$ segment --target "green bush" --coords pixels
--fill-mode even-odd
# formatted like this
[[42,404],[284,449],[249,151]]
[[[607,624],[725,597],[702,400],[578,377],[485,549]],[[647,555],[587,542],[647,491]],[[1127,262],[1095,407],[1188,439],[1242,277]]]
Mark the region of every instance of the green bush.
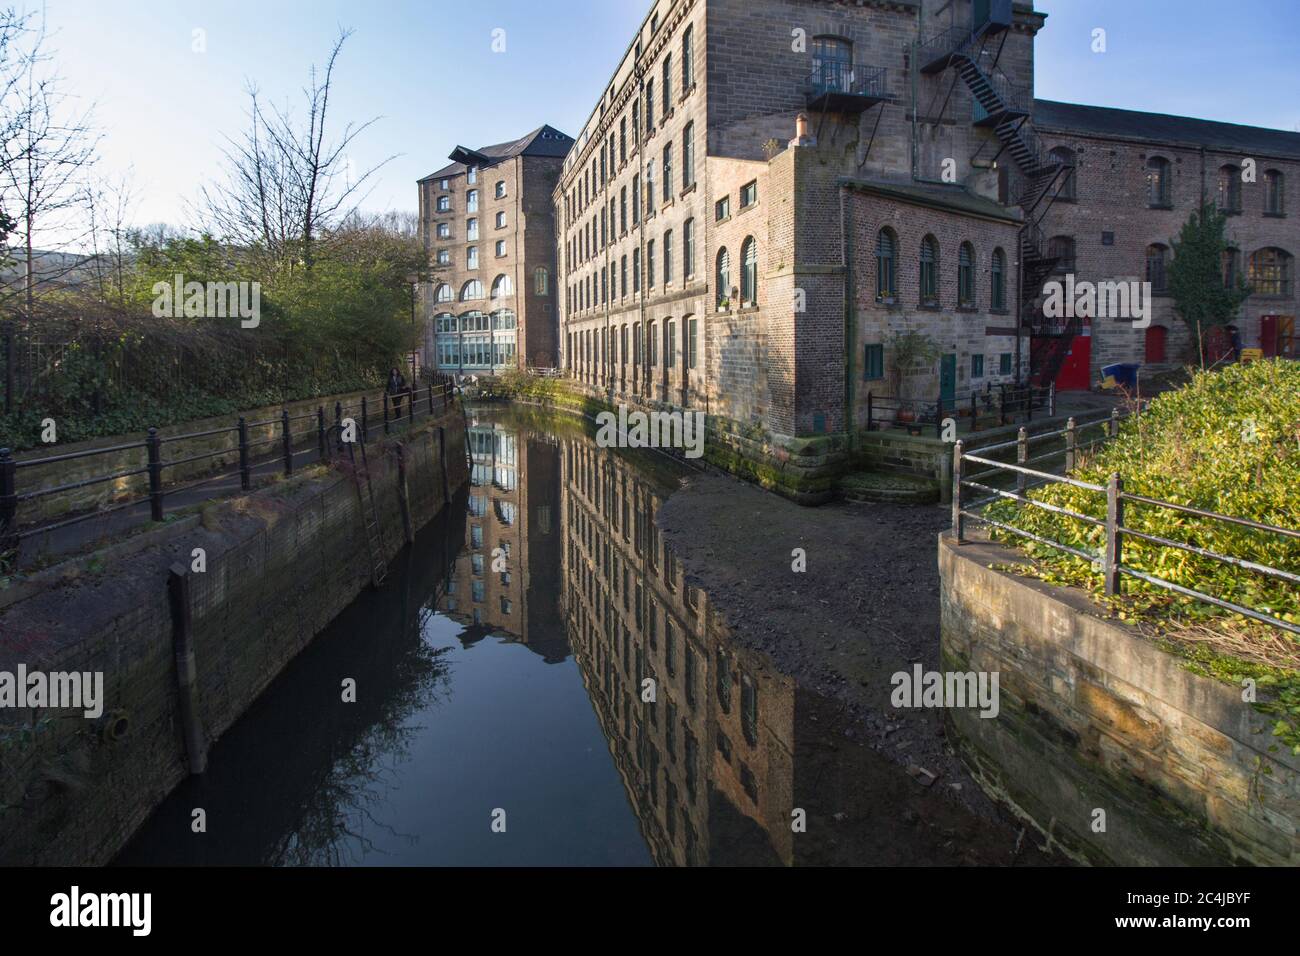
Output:
[[[1273,359],[1196,374],[1185,388],[1158,396],[1142,414],[1124,421],[1119,435],[1077,466],[1072,476],[1102,486],[1113,472],[1120,474],[1129,493],[1300,531],[1300,363]],[[1300,623],[1300,589],[1293,584],[1181,550],[1161,546],[1129,536],[1124,539],[1123,564],[1169,582],[1274,615],[1290,623]],[[1300,540],[1128,501],[1123,524],[1128,528],[1294,573],[1300,573]],[[1035,508],[1002,500],[989,508],[990,517],[1101,558],[1105,528]],[[1120,616],[1158,622],[1176,618],[1182,623],[1224,623],[1225,611],[1127,576]],[[993,537],[1016,545],[1037,559],[1038,573],[1047,580],[1099,590],[1102,580],[1092,564],[1052,548],[1001,531]],[[1096,518],[1105,518],[1105,494],[1056,483],[1030,492],[1029,497]]]

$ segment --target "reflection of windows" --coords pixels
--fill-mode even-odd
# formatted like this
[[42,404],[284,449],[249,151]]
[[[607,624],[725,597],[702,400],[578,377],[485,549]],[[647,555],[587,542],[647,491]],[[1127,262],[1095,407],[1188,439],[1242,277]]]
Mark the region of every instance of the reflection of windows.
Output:
[[484,556],[480,554],[473,554],[471,558],[472,571],[474,575],[481,576],[484,571],[485,563]]
[[741,782],[744,789],[751,802],[757,803],[758,799],[758,794],[756,781],[752,772],[748,766],[742,762],[741,765]]
[[472,581],[472,600],[476,603],[482,603],[485,599],[485,586],[483,581]]
[[483,538],[482,527],[479,525],[471,525],[471,545],[475,548],[482,548],[483,544]]
[[497,516],[500,522],[507,526],[511,526],[515,523],[516,517],[516,506],[513,502],[503,501],[498,499],[494,503]]
[[716,691],[720,707],[724,714],[729,714],[731,705],[731,673],[722,648],[718,648],[715,661],[716,677]]
[[503,596],[500,600],[500,605],[501,613],[505,615],[511,614],[512,610],[512,602]]
[[471,495],[469,501],[469,512],[472,517],[483,517],[486,513],[486,497],[479,495]]
[[742,674],[741,683],[741,715],[742,727],[746,741],[752,747],[757,745],[758,707],[757,688],[750,677]]
[[685,664],[684,680],[687,704],[693,709],[696,704],[696,687],[697,655],[693,648],[687,643],[684,656]]
[[548,535],[551,531],[551,505],[543,504],[537,506],[535,514],[535,526],[539,533]]

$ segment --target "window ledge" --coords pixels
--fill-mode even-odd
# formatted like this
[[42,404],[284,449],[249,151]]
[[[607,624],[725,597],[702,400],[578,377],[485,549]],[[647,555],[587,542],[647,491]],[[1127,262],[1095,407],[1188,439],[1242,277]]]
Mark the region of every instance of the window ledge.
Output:
[[742,306],[738,311],[738,314],[745,314],[759,312],[759,307],[755,304]]
[[756,200],[748,205],[741,206],[739,209],[738,215],[743,214],[759,206],[760,204],[760,200]]
[[1283,219],[1287,217],[1286,212],[1277,212],[1266,211],[1262,214],[1266,218]]
[[697,182],[692,182],[681,190],[679,196],[683,198],[689,194],[696,191],[697,187]]
[[955,310],[957,313],[970,314],[978,313],[979,311],[978,307],[973,305],[958,305]]
[[997,315],[1006,316],[1010,314],[1009,310],[1002,308],[991,308],[989,311],[990,314]]
[[728,222],[731,218],[730,214],[721,218],[715,218],[715,223],[720,224]]
[[1172,203],[1153,203],[1149,204],[1148,208],[1154,210],[1172,210],[1173,206]]
[[918,309],[925,311],[938,312],[942,310],[940,303],[936,302],[923,302],[918,304]]

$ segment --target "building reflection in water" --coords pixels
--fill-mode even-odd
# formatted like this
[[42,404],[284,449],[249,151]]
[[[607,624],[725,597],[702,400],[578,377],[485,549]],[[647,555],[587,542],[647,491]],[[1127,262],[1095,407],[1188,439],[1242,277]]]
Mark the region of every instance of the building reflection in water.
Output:
[[565,612],[571,644],[625,786],[655,860],[667,866],[733,862],[792,862],[791,805],[794,688],[791,680],[760,664],[756,655],[731,645],[704,592],[684,582],[683,569],[655,525],[655,514],[663,498],[662,490],[621,454],[582,439],[564,444],[561,516]]
[[483,417],[471,422],[469,436],[472,464],[465,548],[450,567],[439,610],[467,625],[462,641],[468,644],[490,635],[509,636],[555,662],[573,654],[641,829],[655,861],[663,865],[698,865],[723,862],[790,863],[794,852],[790,828],[794,683],[758,662],[757,655],[731,645],[704,592],[683,582],[683,569],[655,526],[655,512],[672,486],[641,457],[600,448],[578,429],[558,438]]

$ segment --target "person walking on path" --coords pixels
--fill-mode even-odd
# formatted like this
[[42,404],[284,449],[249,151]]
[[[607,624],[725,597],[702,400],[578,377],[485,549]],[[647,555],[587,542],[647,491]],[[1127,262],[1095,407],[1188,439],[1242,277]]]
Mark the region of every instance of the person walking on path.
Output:
[[385,392],[391,397],[395,417],[400,418],[402,399],[407,390],[407,382],[398,367],[393,367],[390,371]]

